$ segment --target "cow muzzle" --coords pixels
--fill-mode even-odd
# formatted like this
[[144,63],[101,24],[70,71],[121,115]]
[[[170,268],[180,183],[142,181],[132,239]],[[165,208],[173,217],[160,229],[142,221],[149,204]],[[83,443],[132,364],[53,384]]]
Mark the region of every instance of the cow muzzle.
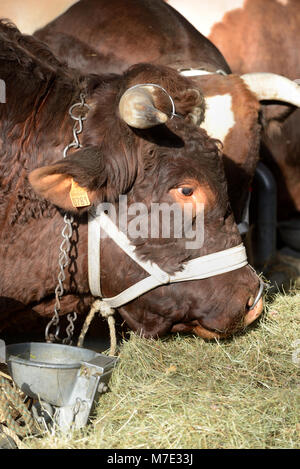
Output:
[[[263,300],[262,296],[265,288],[264,282],[260,279],[260,285],[259,290],[255,299],[251,298],[248,301],[246,308],[246,313],[242,322],[241,328],[249,326],[253,322],[262,314],[263,308]],[[201,325],[197,325],[193,330],[193,334],[194,333],[200,337],[206,339],[220,339],[228,337],[230,334],[225,331],[216,331],[210,330],[206,328]]]

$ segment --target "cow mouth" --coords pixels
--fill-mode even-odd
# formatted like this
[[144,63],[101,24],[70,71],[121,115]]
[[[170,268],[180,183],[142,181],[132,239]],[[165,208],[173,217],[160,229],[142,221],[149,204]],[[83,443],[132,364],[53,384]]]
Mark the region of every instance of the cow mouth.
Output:
[[[193,333],[202,338],[210,340],[213,339],[219,339],[226,338],[233,334],[234,331],[220,331],[209,329],[199,324],[193,328]],[[242,324],[242,328],[246,327],[256,320],[261,314],[263,310],[263,300],[261,297],[253,309],[249,309],[244,318]]]

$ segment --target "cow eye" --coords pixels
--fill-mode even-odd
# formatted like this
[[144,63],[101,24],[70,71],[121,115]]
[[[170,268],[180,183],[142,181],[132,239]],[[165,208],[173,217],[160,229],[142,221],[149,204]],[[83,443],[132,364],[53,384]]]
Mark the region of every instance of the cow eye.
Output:
[[194,191],[195,190],[191,187],[186,186],[178,188],[179,193],[187,197],[192,196]]

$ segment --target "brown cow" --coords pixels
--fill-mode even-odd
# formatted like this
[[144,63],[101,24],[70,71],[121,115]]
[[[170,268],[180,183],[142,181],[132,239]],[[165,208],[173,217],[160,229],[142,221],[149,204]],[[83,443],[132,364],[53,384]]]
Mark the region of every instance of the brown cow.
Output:
[[[226,72],[230,71],[222,56],[206,38],[200,34],[180,15],[172,8],[161,0],[128,0],[125,7],[123,0],[81,0],[59,17],[37,33],[36,36],[48,43],[58,56],[82,71],[99,72],[99,71],[120,72],[129,65],[145,60],[160,64],[171,66],[177,69],[198,68],[214,72],[220,69]],[[229,184],[229,196],[236,219],[240,221],[248,194],[248,189],[254,173],[259,156],[260,132],[259,118],[261,109],[260,100],[269,100],[276,99],[300,105],[300,92],[295,84],[271,76],[253,77],[207,75],[193,78],[195,85],[202,90],[206,98],[206,113],[200,125],[213,137],[219,139],[223,144],[225,169]],[[285,87],[290,87],[291,93],[285,93]],[[292,93],[298,95],[295,100],[291,97]]]
[[[192,82],[168,67],[142,64],[131,67],[121,75],[82,75],[59,62],[45,45],[33,37],[21,35],[13,26],[0,23],[0,75],[6,86],[6,103],[0,105],[1,118],[0,253],[1,279],[0,283],[1,309],[0,329],[2,333],[8,326],[16,327],[30,321],[32,313],[42,316],[52,315],[54,289],[57,283],[58,257],[64,211],[74,213],[75,238],[72,242],[71,265],[66,273],[65,292],[61,305],[63,314],[75,308],[85,314],[92,299],[89,289],[87,270],[87,208],[74,208],[70,195],[74,182],[93,206],[105,200],[117,207],[119,194],[127,194],[129,203],[142,203],[149,207],[152,202],[174,204],[184,210],[186,202],[202,202],[205,208],[205,243],[196,249],[186,249],[186,237],[176,237],[149,239],[140,237],[135,241],[137,258],[155,263],[170,275],[182,269],[188,260],[238,245],[241,240],[228,204],[225,175],[217,143],[193,123],[194,116],[203,113],[203,98]],[[262,299],[250,310],[259,288],[257,276],[248,265],[241,268],[208,278],[161,286],[120,307],[119,311],[130,327],[146,336],[162,335],[170,331],[193,331],[202,336],[226,336],[254,320],[262,312]],[[101,289],[105,297],[114,296],[145,277],[144,271],[134,262],[108,236],[101,244]],[[89,108],[80,139],[82,147],[62,158],[63,148],[72,141],[72,124],[69,111],[83,92]],[[169,118],[172,101],[177,113]],[[152,83],[157,86],[146,87],[144,83]]]
[[[300,69],[298,48],[300,41],[300,9],[298,0],[237,0],[226,2],[219,0],[210,1],[209,4],[193,0],[187,0],[183,3],[179,0],[168,0],[168,4],[175,8],[203,34],[211,40],[220,50],[230,65],[234,73],[269,72],[283,75],[293,80],[300,78]],[[274,105],[264,109],[263,127],[264,131],[264,140],[269,151],[269,155],[265,154],[264,158],[274,171],[279,186],[278,197],[279,219],[285,219],[295,216],[300,210],[300,150],[299,145],[300,111],[298,110],[288,117],[295,108],[286,106]]]

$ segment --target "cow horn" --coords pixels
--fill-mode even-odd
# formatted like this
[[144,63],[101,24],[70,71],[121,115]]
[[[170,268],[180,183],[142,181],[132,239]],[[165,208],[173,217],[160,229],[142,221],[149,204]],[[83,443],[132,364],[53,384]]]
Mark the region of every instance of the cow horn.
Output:
[[241,76],[243,80],[259,100],[274,100],[286,102],[298,107],[300,107],[300,87],[298,84],[283,76],[271,73],[249,73]]
[[154,104],[154,94],[155,90],[154,86],[148,85],[140,85],[128,89],[122,96],[119,103],[119,112],[122,119],[130,126],[141,129],[146,129],[165,123],[168,119],[167,115],[156,108]]

